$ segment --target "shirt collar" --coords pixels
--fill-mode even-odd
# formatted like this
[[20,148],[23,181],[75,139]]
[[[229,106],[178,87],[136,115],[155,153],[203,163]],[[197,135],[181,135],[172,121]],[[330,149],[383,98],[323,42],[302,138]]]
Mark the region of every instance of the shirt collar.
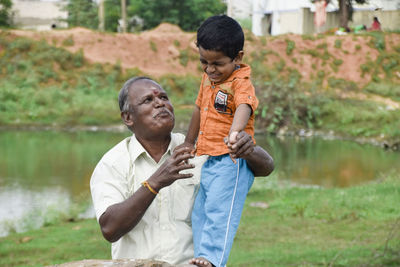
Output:
[[[148,152],[147,152],[135,136],[135,134],[133,134],[130,139],[129,146],[129,151],[132,162],[135,162],[139,156],[143,154],[147,155],[148,158],[152,159]],[[171,155],[173,151],[179,144],[179,140],[171,133],[171,140],[169,145],[166,151],[162,157],[161,158],[160,162],[162,162],[164,158],[168,155]]]

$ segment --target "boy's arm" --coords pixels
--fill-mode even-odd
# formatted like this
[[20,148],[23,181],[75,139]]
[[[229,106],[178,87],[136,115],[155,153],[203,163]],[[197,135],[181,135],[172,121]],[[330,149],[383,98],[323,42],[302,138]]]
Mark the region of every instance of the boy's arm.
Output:
[[194,145],[196,142],[198,136],[200,125],[200,108],[196,105],[193,111],[191,120],[190,122],[188,131],[185,138],[184,145],[188,146],[189,145],[194,146]]
[[[251,107],[247,104],[240,104],[237,108],[235,112],[234,118],[230,129],[229,135],[229,141],[230,143],[234,143],[236,141],[236,137],[237,133],[245,129],[246,126],[251,115],[252,111]],[[233,133],[236,132],[236,134],[232,135],[231,134]]]

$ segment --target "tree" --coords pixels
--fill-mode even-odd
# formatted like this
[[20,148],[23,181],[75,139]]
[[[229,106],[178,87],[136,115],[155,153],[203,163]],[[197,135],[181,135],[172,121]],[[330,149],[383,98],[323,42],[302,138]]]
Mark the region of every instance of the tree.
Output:
[[12,23],[12,15],[11,11],[12,5],[12,1],[10,0],[0,0],[0,27],[10,27]]
[[128,14],[140,16],[144,21],[143,29],[148,29],[153,28],[163,22],[167,22],[178,25],[184,30],[189,31],[195,31],[206,18],[210,16],[225,13],[226,9],[226,5],[220,0],[131,0]]
[[94,1],[90,0],[70,0],[65,8],[68,13],[68,17],[67,17],[66,21],[70,27],[74,27],[79,26],[93,29],[97,29],[99,24],[98,15],[98,9],[97,5]]
[[[105,0],[104,4],[105,14],[105,27],[106,31],[118,32],[118,26],[119,25],[118,20],[121,19],[121,4],[120,0]],[[128,14],[128,18],[130,16],[129,12]]]
[[[353,0],[338,0],[339,2],[339,9],[340,23],[340,27],[347,28],[348,26],[348,22],[349,20],[352,21],[353,7]],[[363,4],[367,2],[366,0],[354,0],[356,3]]]
[[[363,4],[367,2],[367,0],[338,0],[339,8],[339,21],[340,27],[347,28],[349,19],[350,21],[352,20],[353,8],[353,1],[354,1],[359,4]],[[315,3],[317,1],[322,1],[320,0],[311,0],[312,3]],[[328,3],[332,0],[324,0]]]

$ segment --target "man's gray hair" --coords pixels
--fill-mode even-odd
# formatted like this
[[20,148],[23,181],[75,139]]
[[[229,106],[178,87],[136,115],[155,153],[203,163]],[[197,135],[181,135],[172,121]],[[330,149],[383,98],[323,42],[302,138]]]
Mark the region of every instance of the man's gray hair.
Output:
[[134,83],[140,80],[146,79],[151,81],[153,80],[149,78],[144,76],[140,76],[131,78],[128,81],[127,80],[121,89],[120,90],[118,98],[120,110],[122,112],[129,111],[130,108],[128,99],[129,91],[129,90]]

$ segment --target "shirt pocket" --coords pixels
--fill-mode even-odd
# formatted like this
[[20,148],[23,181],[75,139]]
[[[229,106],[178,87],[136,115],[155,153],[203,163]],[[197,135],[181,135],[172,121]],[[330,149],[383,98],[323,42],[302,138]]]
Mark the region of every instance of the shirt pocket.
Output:
[[198,187],[199,186],[193,178],[186,179],[182,179],[175,182],[176,183],[174,188],[173,195],[173,209],[172,211],[174,219],[180,221],[184,221],[191,225],[191,215],[195,198],[197,193]]

